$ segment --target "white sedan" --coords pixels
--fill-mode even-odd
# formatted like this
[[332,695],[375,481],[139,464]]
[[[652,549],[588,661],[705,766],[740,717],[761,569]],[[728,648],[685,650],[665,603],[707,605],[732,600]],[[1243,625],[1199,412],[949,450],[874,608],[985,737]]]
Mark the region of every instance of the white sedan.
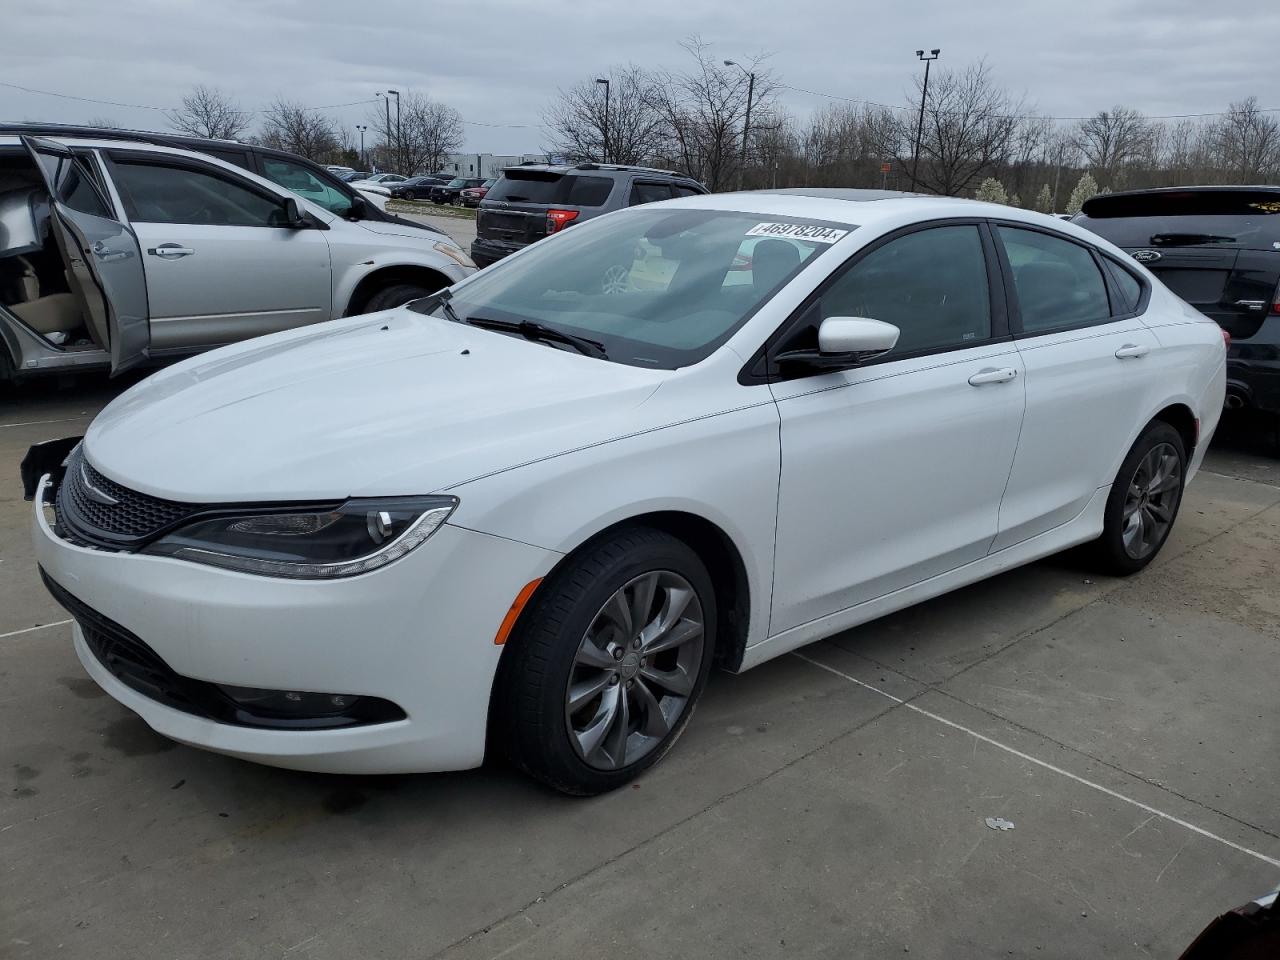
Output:
[[373,773],[462,769],[480,764],[489,747],[560,791],[589,795],[622,785],[662,757],[686,726],[714,663],[736,672],[883,614],[1086,542],[1103,570],[1123,575],[1143,569],[1163,546],[1223,407],[1224,335],[1117,248],[1067,222],[1004,206],[866,191],[799,190],[695,197],[625,210],[576,226],[411,306],[261,338],[178,364],[124,392],[76,439],[33,448],[23,470],[34,497],[37,557],[50,590],[75,616],[74,646],[86,670],[109,693],[171,739],[255,761],[308,770]]

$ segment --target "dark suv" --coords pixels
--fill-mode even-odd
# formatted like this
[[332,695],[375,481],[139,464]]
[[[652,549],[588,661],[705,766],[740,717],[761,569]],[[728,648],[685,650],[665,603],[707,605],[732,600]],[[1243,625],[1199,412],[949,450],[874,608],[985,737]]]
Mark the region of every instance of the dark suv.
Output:
[[472,259],[482,267],[570,225],[615,210],[644,203],[708,193],[697,181],[673,171],[622,165],[584,163],[573,166],[528,163],[505,169],[480,203],[477,218],[477,237],[471,248]]
[[1228,356],[1226,408],[1249,407],[1280,414],[1280,186],[1210,186],[1154,189],[1097,196],[1086,202],[1074,221],[1118,245],[1157,275],[1173,292],[1218,323],[1232,337]]

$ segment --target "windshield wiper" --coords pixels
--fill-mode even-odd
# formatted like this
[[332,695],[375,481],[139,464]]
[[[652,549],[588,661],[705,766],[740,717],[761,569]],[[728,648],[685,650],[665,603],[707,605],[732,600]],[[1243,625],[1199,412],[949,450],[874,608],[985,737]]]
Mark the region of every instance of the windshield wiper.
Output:
[[572,347],[581,353],[607,359],[607,351],[601,342],[577,335],[534,321],[525,320],[516,322],[479,317],[469,317],[463,322],[476,327],[498,331],[518,333],[527,339],[562,343]]
[[1236,238],[1229,236],[1194,233],[1163,233],[1150,236],[1150,241],[1153,245],[1168,246],[1178,246],[1236,242]]

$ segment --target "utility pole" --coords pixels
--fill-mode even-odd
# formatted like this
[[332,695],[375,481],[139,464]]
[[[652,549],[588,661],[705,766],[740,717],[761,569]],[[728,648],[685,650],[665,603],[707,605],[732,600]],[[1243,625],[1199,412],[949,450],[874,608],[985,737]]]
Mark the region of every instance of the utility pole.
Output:
[[375,95],[384,98],[384,103],[386,119],[385,132],[385,137],[388,154],[390,154],[392,133],[390,114],[390,99],[388,93],[378,92]]
[[605,94],[604,117],[604,126],[602,140],[602,163],[607,163],[609,159],[609,146],[610,90],[611,84],[609,79],[603,78],[598,78],[594,81],[599,85],[603,84]]
[[912,190],[917,190],[917,177],[924,116],[927,94],[930,66],[932,61],[938,59],[940,52],[939,48],[930,50],[930,56],[925,57],[925,51],[921,49],[916,51],[917,58],[925,63],[925,73],[913,157],[911,180]]
[[742,190],[744,185],[752,104],[754,90],[755,76],[754,72],[748,71],[740,64],[732,60],[723,60],[724,66],[736,66],[747,76],[749,81],[740,154],[740,165],[738,175],[738,189]]

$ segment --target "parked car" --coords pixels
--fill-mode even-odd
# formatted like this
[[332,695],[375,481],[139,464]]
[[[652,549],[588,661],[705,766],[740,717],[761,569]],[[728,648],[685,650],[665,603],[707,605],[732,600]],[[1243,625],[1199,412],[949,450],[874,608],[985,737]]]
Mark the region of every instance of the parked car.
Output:
[[432,202],[438,205],[452,204],[458,202],[460,193],[463,189],[480,186],[484,182],[484,178],[454,178],[446,184],[438,185],[431,188],[429,198]]
[[393,173],[373,173],[365,176],[360,182],[379,185],[385,188],[389,188],[394,184],[404,182],[407,178],[401,175]]
[[478,206],[477,237],[472,245],[472,259],[480,266],[491,264],[539,239],[613,210],[655,201],[700,195],[708,191],[696,181],[673,171],[631,166],[586,163],[570,166],[529,163],[506,168]]
[[1230,335],[1226,404],[1229,409],[1248,408],[1280,414],[1280,186],[1207,186],[1132,191],[1098,196],[1086,201],[1075,222],[1123,248],[1193,307],[1211,317]]
[[367,172],[363,171],[352,171],[352,172],[341,174],[340,179],[347,183],[366,182],[371,175]]
[[326,165],[325,169],[337,176],[349,173],[355,173],[354,169],[348,166],[340,165]]
[[176,358],[249,337],[401,304],[464,278],[475,269],[465,252],[447,237],[375,212],[369,202],[286,154],[259,153],[263,176],[209,154],[121,136],[13,136],[0,129],[0,379],[102,367],[118,373],[142,362]]
[[447,184],[449,180],[431,176],[415,176],[398,183],[393,184],[389,187],[390,195],[395,198],[411,201],[428,196],[432,187]]
[[473,208],[479,206],[480,201],[484,198],[488,191],[496,181],[496,177],[485,180],[480,186],[465,188],[460,191],[460,200],[463,206]]
[[287,767],[361,774],[476,767],[489,745],[556,789],[585,795],[620,786],[660,759],[684,729],[714,662],[735,672],[884,614],[1085,542],[1104,571],[1140,571],[1160,552],[1217,424],[1225,385],[1222,332],[1117,247],[1074,225],[1010,206],[872,191],[802,190],[687,197],[594,219],[405,308],[277,334],[168,368],[115,399],[80,437],[33,447],[23,464],[38,563],[51,592],[75,616],[74,649],[93,680],[163,734],[194,746]]

